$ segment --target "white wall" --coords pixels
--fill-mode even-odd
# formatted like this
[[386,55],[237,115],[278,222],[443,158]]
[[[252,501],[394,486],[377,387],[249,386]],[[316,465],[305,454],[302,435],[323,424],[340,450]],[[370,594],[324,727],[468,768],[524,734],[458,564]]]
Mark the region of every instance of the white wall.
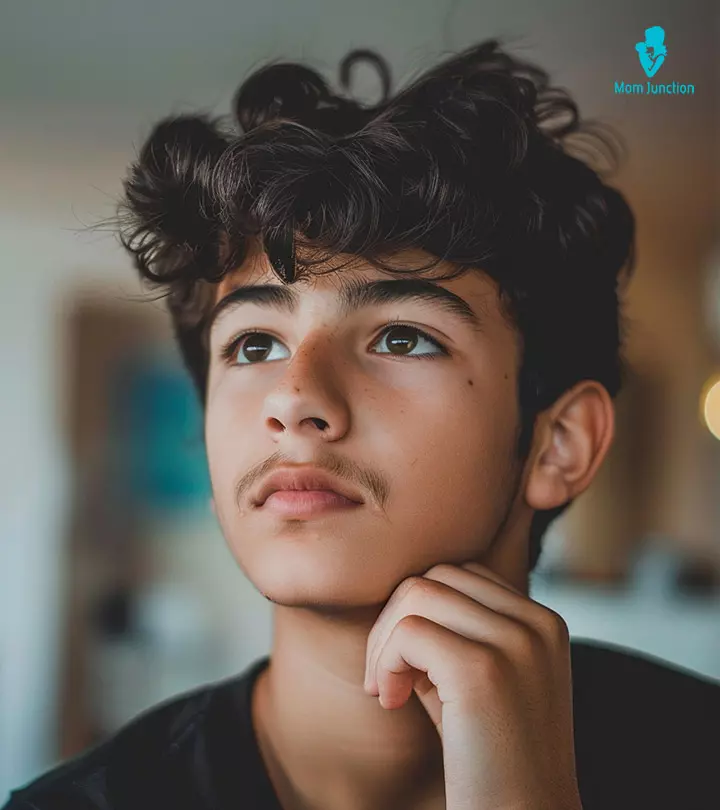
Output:
[[[709,91],[717,40],[709,26],[711,3],[608,0],[604,3],[563,0],[487,0],[483,3],[430,0],[266,0],[262,4],[222,0],[167,0],[90,3],[79,0],[15,0],[0,8],[0,279],[0,355],[2,362],[0,493],[0,797],[51,763],[58,639],[63,583],[61,548],[69,483],[61,431],[63,386],[62,301],[72,287],[84,281],[104,285],[112,296],[140,291],[128,262],[111,236],[79,230],[111,214],[121,176],[152,121],[168,112],[204,107],[227,113],[230,95],[256,61],[277,57],[310,59],[334,80],[337,63],[350,47],[375,47],[392,61],[396,81],[435,62],[440,53],[495,34],[525,35],[525,50],[579,96],[588,112],[605,116],[630,131],[638,148],[634,181],[647,209],[667,218],[671,212],[662,196],[673,183],[691,184],[703,168],[694,161],[712,125],[706,98],[674,115],[673,99],[630,100],[613,97],[607,87],[635,62],[634,44],[649,24],[664,23],[686,79]],[[662,164],[671,175],[658,176],[657,150],[679,143],[687,147],[682,168],[669,159]],[[376,86],[369,80],[364,87],[370,99]]]

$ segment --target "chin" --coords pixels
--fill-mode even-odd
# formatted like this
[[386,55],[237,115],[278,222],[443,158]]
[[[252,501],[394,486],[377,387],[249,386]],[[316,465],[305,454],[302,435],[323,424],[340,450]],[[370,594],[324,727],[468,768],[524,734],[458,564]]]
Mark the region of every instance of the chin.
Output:
[[291,607],[365,607],[385,603],[396,585],[386,563],[383,569],[377,571],[365,555],[345,554],[339,548],[333,554],[321,540],[310,550],[303,540],[304,547],[253,549],[244,548],[240,553],[233,551],[237,563],[253,586],[267,599],[276,604]]

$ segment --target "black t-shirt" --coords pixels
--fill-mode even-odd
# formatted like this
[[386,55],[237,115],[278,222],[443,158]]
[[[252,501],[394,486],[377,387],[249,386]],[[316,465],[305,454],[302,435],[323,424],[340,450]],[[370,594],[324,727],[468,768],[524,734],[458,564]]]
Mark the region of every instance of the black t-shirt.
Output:
[[[632,650],[585,639],[572,639],[573,703],[577,773],[584,810],[711,810],[720,806],[720,683]],[[3,810],[281,810],[261,756],[251,719],[250,692],[257,676],[270,660],[267,656],[258,659],[238,675],[177,696],[146,710],[109,739],[12,792]]]

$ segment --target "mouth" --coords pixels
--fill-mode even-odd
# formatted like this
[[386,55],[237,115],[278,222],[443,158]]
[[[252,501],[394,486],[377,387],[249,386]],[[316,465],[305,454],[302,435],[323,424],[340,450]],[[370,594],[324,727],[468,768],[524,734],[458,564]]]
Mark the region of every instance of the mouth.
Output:
[[269,495],[263,504],[258,505],[258,509],[281,516],[299,519],[307,519],[329,513],[350,510],[363,505],[331,490],[277,490]]

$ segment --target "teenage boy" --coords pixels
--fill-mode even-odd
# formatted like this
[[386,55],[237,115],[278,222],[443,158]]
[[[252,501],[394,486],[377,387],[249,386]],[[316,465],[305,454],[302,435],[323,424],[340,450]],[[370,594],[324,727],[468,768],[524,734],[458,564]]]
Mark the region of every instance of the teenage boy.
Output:
[[[140,810],[539,810],[702,809],[716,806],[720,690],[714,682],[625,649],[572,640],[562,617],[529,597],[529,582],[547,525],[590,485],[614,438],[614,397],[622,384],[620,285],[633,265],[634,217],[624,198],[572,152],[573,136],[583,130],[575,103],[538,68],[511,57],[492,39],[456,55],[372,108],[333,94],[318,73],[298,64],[272,64],[247,79],[234,101],[239,135],[200,115],[166,119],[157,124],[126,180],[121,235],[143,277],[164,288],[178,344],[203,405],[214,512],[241,571],[274,606],[273,651],[237,676],[174,698],[144,713],[110,739],[14,793],[7,810]],[[356,58],[371,58],[389,86],[388,66],[371,52],[355,52],[343,62],[343,81]]]

